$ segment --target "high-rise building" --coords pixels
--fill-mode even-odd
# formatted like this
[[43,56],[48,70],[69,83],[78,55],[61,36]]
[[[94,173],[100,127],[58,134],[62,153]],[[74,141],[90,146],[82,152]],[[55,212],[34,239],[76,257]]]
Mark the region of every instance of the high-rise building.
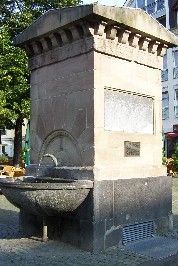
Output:
[[[162,119],[164,138],[164,143],[166,155],[167,157],[171,157],[174,151],[174,147],[177,142],[178,144],[178,47],[172,49],[168,49],[166,54],[163,59],[162,82]],[[126,7],[140,8],[149,14],[160,23],[169,30],[173,32],[178,37],[178,0],[127,0],[124,5]]]

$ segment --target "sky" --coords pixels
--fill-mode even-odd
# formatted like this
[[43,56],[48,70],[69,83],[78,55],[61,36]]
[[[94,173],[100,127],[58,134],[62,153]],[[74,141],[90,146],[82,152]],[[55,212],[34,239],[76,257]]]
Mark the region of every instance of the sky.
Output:
[[90,4],[94,2],[98,2],[100,4],[112,6],[123,6],[123,5],[126,0],[97,0],[99,1],[95,0],[83,0],[83,3],[86,4]]

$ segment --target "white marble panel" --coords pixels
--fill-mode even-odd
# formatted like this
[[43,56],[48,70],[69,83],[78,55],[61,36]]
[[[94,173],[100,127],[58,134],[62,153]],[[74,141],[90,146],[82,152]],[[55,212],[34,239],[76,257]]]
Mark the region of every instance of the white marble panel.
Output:
[[125,132],[131,132],[140,133],[153,134],[153,99],[150,97],[143,96],[131,93],[111,90],[106,90],[104,100],[105,111],[104,109],[105,117],[105,130]]

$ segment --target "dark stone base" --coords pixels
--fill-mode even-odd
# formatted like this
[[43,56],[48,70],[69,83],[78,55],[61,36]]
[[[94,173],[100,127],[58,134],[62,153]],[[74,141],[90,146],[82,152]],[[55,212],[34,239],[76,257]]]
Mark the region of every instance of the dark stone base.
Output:
[[33,215],[26,212],[22,210],[20,210],[19,217],[19,226],[21,235],[28,237],[33,236],[37,236],[42,237],[42,217]]
[[[94,181],[94,188],[93,188],[86,199],[79,208],[72,212],[63,214],[58,217],[48,217],[47,219],[49,238],[58,239],[62,241],[67,242],[79,247],[79,248],[93,252],[99,252],[109,247],[122,243],[122,228],[127,225],[149,221],[154,221],[156,232],[166,233],[169,228],[169,216],[172,210],[172,178],[166,176],[164,177],[154,177],[127,179],[100,181]],[[27,233],[29,227],[32,232],[38,232],[40,236],[42,233],[42,224],[39,220],[29,216],[23,215],[21,211],[21,230],[23,229]],[[41,231],[39,232],[39,227]]]

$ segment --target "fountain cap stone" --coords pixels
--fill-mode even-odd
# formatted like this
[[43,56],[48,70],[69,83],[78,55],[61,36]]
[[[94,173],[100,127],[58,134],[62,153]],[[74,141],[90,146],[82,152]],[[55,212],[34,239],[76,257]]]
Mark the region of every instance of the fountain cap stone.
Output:
[[169,47],[178,46],[178,38],[158,22],[145,12],[143,10],[139,9],[124,7],[119,7],[107,6],[95,4],[90,5],[86,5],[50,10],[43,15],[14,39],[14,44],[18,46],[22,46],[26,43],[33,40],[37,40],[55,32],[61,28],[66,28],[67,25],[70,25],[80,21],[94,21],[96,22],[102,19],[103,21],[107,23],[107,26],[112,25],[117,25],[122,28],[129,30],[133,33],[141,34],[142,38],[144,36],[151,39],[153,41],[158,41],[165,44]]

